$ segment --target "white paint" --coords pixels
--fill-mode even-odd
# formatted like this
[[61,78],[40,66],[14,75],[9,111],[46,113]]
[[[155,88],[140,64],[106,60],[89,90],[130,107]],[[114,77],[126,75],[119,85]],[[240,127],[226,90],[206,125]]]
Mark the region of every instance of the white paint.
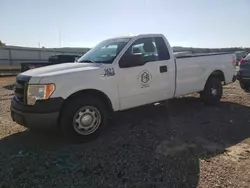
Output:
[[226,84],[232,82],[233,75],[235,74],[235,69],[233,66],[232,62],[234,55],[235,54],[221,54],[223,55],[219,55],[205,56],[195,57],[183,58],[177,59],[177,81],[176,96],[178,96],[196,92],[202,91],[209,76],[212,72],[216,70],[220,70],[224,73]]
[[[161,35],[150,35],[141,35],[134,37],[122,51],[117,58],[117,61],[114,62],[117,72],[117,76],[119,81],[118,84],[118,89],[120,106],[120,110],[122,110],[142,105],[152,103],[158,101],[164,100],[167,98],[172,98],[174,94],[175,86],[175,73],[174,58],[172,54],[170,60],[149,62],[142,66],[127,68],[119,68],[119,60],[126,51],[132,44],[132,43],[138,39],[146,37],[157,37],[155,36],[164,37]],[[142,88],[142,83],[140,79],[140,74],[145,71],[149,73],[151,78],[147,84],[150,86]],[[164,73],[159,73],[159,67],[163,65],[168,65],[168,72]],[[167,41],[166,42],[168,49],[171,49]]]

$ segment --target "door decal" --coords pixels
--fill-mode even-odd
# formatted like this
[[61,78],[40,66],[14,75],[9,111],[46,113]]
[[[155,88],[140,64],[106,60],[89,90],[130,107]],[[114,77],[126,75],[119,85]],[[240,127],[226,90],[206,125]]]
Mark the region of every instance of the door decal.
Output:
[[104,72],[103,76],[109,77],[110,76],[114,76],[115,74],[114,68],[106,68],[105,70],[104,68]]
[[138,81],[140,82],[141,88],[145,88],[150,87],[150,83],[152,79],[152,76],[149,71],[145,70],[141,72],[138,77]]

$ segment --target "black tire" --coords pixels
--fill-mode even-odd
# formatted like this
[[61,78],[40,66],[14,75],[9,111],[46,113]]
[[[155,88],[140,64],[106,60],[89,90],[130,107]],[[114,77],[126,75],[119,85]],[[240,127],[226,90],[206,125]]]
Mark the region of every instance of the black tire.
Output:
[[243,82],[240,82],[240,87],[244,90],[249,90],[250,88],[250,84],[247,84]]
[[[103,103],[97,98],[92,97],[88,96],[81,96],[83,97],[79,97],[71,99],[67,103],[64,107],[64,108],[61,114],[59,124],[61,130],[64,136],[71,142],[82,142],[97,137],[103,128],[106,126],[108,117],[108,112],[105,107]],[[75,126],[74,119],[76,117],[76,113],[81,109],[85,107],[92,107],[96,109],[99,113],[101,117],[100,123],[94,132],[90,134],[86,135],[81,134],[76,130]]]
[[30,127],[26,129],[28,130],[28,131],[32,133],[40,133],[40,131],[43,131],[44,133],[44,129],[34,128],[32,127],[31,129]]
[[220,102],[223,92],[223,87],[220,79],[216,77],[213,77],[209,78],[205,86],[203,91],[200,94],[200,96],[203,102],[208,105],[216,105]]

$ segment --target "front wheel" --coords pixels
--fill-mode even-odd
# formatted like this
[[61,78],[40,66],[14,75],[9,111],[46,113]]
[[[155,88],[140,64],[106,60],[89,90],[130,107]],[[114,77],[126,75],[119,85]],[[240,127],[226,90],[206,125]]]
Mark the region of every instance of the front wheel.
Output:
[[97,98],[82,96],[84,97],[78,97],[70,100],[64,107],[60,120],[60,127],[64,136],[71,141],[77,142],[81,142],[94,137],[98,136],[100,132],[107,122],[107,111],[103,103]]
[[223,89],[222,84],[220,79],[215,77],[210,77],[212,78],[209,78],[205,86],[203,91],[200,94],[202,100],[205,104],[212,105],[217,105],[220,101],[223,93]]

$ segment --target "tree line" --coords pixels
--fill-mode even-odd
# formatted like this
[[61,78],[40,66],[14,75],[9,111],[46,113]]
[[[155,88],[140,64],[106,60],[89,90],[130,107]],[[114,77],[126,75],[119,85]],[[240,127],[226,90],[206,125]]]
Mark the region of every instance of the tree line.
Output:
[[[225,48],[200,48],[186,47],[177,46],[173,47],[173,49],[174,52],[179,52],[188,51],[192,53],[206,53],[223,52],[230,52],[243,51],[250,52],[250,48],[241,48],[237,47]],[[6,44],[0,40],[0,46],[5,46]]]
[[0,46],[5,46],[5,42],[4,44],[0,39]]
[[230,52],[243,51],[250,52],[250,48],[241,48],[237,47],[225,48],[197,48],[189,47],[185,47],[175,46],[177,47],[173,47],[173,51],[175,52],[179,52],[188,51],[192,53],[207,53],[224,52]]

